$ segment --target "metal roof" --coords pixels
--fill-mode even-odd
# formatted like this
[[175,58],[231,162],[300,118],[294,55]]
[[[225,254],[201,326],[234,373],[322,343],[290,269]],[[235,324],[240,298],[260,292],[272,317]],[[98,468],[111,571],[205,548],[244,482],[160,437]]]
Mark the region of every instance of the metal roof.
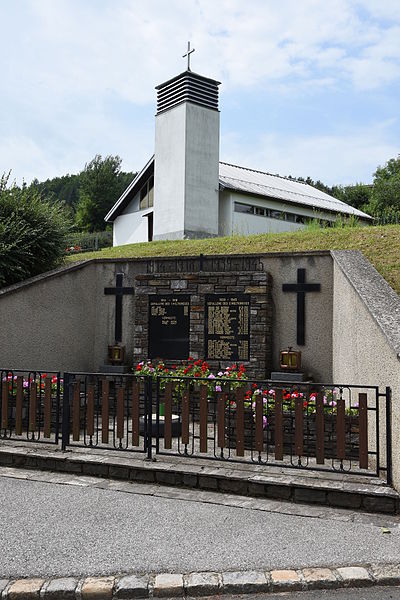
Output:
[[305,205],[311,208],[356,216],[365,219],[372,220],[371,216],[317,189],[310,185],[287,178],[226,163],[220,161],[219,174],[220,185],[224,188],[251,194],[268,197],[299,205]]
[[[276,175],[226,163],[219,162],[219,182],[221,188],[279,200],[297,205],[302,205],[319,210],[324,210],[342,214],[353,215],[363,219],[372,220],[371,216],[307,184]],[[105,221],[112,221],[121,214],[134,195],[154,170],[154,155],[124,192],[106,216]]]

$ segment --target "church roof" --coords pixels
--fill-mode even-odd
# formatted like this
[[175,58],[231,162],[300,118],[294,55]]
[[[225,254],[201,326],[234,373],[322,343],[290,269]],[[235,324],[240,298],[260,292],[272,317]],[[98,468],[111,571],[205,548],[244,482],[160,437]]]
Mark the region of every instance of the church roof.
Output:
[[[372,220],[371,216],[307,184],[284,177],[226,163],[219,162],[219,181],[221,189],[225,189],[279,200],[297,205],[302,205],[319,210],[324,210],[347,215],[353,215],[362,219]],[[121,196],[106,216],[105,221],[112,222],[122,213],[133,197],[154,171],[154,155],[134,179]]]
[[220,161],[219,172],[220,187],[249,194],[268,197],[299,205],[305,205],[312,208],[350,215],[369,220],[373,219],[369,215],[308,184],[284,177],[226,163]]

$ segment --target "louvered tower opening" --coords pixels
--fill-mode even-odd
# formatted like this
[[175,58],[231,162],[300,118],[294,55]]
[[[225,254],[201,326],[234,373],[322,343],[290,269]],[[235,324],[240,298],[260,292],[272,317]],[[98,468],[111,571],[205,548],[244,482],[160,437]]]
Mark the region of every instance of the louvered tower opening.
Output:
[[220,82],[204,77],[191,71],[186,71],[172,79],[156,87],[157,93],[157,115],[178,105],[184,102],[190,102],[206,108],[218,111],[218,101],[219,93],[218,88]]

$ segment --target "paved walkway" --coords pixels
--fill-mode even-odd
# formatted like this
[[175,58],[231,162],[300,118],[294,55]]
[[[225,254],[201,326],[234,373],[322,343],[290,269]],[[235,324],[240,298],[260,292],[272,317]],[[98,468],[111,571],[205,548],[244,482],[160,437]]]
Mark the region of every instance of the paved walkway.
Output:
[[380,562],[398,562],[400,557],[400,517],[367,514],[336,509],[288,504],[277,501],[221,494],[197,490],[171,488],[56,473],[4,468],[0,471],[0,556],[0,577],[82,575],[98,575],[122,572],[171,572],[248,570],[316,566],[334,566]]

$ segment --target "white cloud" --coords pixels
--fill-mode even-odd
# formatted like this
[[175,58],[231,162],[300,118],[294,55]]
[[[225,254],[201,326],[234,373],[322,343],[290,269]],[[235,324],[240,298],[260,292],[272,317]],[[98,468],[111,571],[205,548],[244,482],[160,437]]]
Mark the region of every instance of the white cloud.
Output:
[[133,116],[138,107],[154,111],[155,99],[154,86],[185,68],[185,63],[181,56],[185,51],[187,39],[191,39],[196,49],[192,61],[193,69],[222,81],[225,96],[240,96],[244,89],[259,94],[275,95],[278,104],[280,93],[298,95],[323,89],[376,90],[382,91],[400,79],[400,11],[397,0],[245,0],[110,0],[19,0],[0,3],[0,21],[2,25],[0,56],[8,58],[3,65],[0,98],[0,171],[13,167],[17,178],[46,177],[78,169],[97,152],[119,154],[127,158],[126,168],[139,168],[152,151],[154,122],[152,118],[145,122],[132,119],[124,126],[118,114],[121,104],[130,104]]
[[388,141],[388,132],[394,124],[391,122],[384,122],[371,127],[356,129],[345,134],[323,135],[292,136],[275,134],[261,135],[249,144],[234,133],[224,137],[221,160],[285,176],[304,177],[310,176],[315,180],[319,180],[328,185],[339,184],[370,183],[377,166],[398,155],[400,146]]

